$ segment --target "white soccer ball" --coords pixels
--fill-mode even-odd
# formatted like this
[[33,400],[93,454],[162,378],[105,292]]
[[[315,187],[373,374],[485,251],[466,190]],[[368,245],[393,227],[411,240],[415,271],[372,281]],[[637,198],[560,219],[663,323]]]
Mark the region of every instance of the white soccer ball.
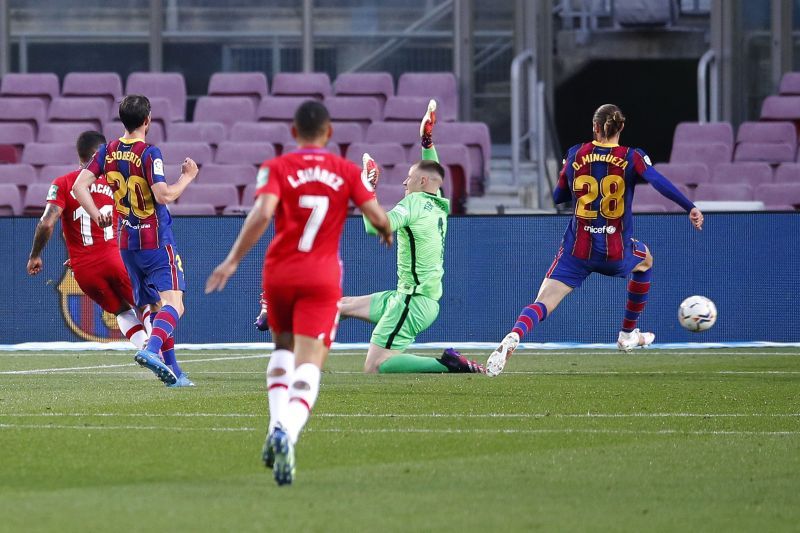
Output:
[[705,331],[713,326],[717,318],[717,310],[715,304],[709,299],[703,296],[695,295],[687,298],[680,304],[678,314],[679,322],[685,329],[695,332]]

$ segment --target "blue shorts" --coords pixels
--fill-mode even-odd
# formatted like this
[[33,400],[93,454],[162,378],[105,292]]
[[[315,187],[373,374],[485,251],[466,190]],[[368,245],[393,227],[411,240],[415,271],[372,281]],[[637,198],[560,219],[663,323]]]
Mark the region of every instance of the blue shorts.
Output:
[[645,259],[647,254],[647,246],[643,243],[632,238],[625,248],[623,259],[619,261],[585,260],[576,258],[569,253],[565,253],[563,247],[560,248],[552,264],[545,277],[551,279],[555,279],[564,283],[573,289],[578,288],[587,277],[593,272],[612,277],[627,277],[635,267]]
[[164,291],[173,290],[185,291],[185,282],[181,259],[171,244],[156,249],[148,250],[120,250],[121,256],[130,277],[135,302],[138,307],[148,304],[156,303],[161,300],[159,293]]

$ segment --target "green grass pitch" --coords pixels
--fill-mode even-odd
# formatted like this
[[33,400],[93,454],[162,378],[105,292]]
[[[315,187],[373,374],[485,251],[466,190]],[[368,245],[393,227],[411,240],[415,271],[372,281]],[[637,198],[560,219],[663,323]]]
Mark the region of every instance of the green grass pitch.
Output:
[[[800,522],[800,350],[759,348],[751,350],[639,351],[628,356],[605,351],[518,352],[497,379],[473,375],[361,375],[362,353],[333,354],[327,364],[319,400],[297,448],[297,477],[293,487],[277,487],[259,460],[267,419],[264,379],[265,357],[254,351],[180,352],[196,389],[167,390],[126,353],[0,352],[0,531],[568,531],[796,531]],[[470,355],[485,361],[486,352]]]

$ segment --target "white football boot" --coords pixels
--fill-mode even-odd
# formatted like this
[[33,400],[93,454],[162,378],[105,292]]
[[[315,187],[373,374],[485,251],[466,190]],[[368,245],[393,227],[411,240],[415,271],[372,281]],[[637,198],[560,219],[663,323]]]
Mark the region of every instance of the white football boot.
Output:
[[630,332],[626,332],[620,331],[618,337],[617,346],[618,350],[628,353],[632,351],[634,348],[647,346],[653,343],[655,338],[654,333],[648,332],[642,332],[637,328]]
[[493,377],[498,375],[502,372],[507,360],[513,353],[520,341],[519,335],[515,332],[510,332],[503,340],[495,351],[490,355],[485,368],[485,372],[487,376]]

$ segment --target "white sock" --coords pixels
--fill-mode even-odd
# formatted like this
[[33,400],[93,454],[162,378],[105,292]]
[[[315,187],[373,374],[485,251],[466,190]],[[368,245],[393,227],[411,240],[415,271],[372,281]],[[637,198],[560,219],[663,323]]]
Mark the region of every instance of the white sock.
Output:
[[[266,382],[268,390],[268,400],[270,416],[268,432],[271,433],[281,416],[285,413],[289,399],[289,387],[292,383],[295,363],[295,358],[294,353],[283,349],[278,349],[273,352],[270,357],[266,373]],[[283,374],[275,376],[269,375],[276,370],[284,370]]]
[[137,349],[141,350],[144,346],[148,338],[148,335],[134,309],[130,309],[116,316],[116,319],[120,330],[130,341]]
[[151,308],[150,305],[146,305],[143,312],[142,316],[142,320],[148,339],[151,334],[152,330],[152,320],[153,316],[151,312]]
[[307,362],[295,368],[292,384],[289,391],[289,400],[285,415],[280,421],[287,431],[292,442],[297,443],[300,432],[306,423],[309,417],[318,395],[321,375],[320,368]]

